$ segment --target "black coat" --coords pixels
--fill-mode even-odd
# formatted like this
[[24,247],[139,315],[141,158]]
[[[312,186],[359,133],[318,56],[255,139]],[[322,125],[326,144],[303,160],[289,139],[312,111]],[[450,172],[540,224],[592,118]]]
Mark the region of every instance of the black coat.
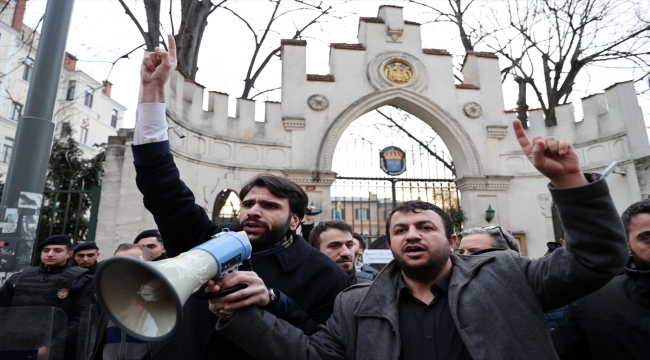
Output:
[[650,359],[650,271],[640,271],[634,262],[631,258],[625,269],[626,274],[615,278],[603,288],[569,305],[561,324],[552,338],[557,352],[561,359],[624,359],[628,360],[641,359]]
[[[278,253],[253,255],[250,262],[244,263],[240,270],[254,270],[263,280],[267,287],[278,289],[291,299],[291,306],[282,318],[308,334],[314,333],[332,314],[335,297],[350,284],[346,273],[325,255],[314,249],[300,236],[294,236],[292,245]],[[181,180],[171,154],[165,154],[147,162],[141,161],[138,152],[147,152],[149,148],[160,146],[160,143],[133,146],[137,176],[136,184],[144,196],[144,205],[153,215],[164,242],[168,256],[173,257],[206,241],[225,227],[233,228],[233,224],[223,224],[218,226],[209,219],[204,209],[195,203],[194,195]],[[246,353],[214,330],[218,318],[209,311],[207,301],[192,296],[184,306],[184,320],[178,332],[172,340],[154,345],[154,359],[251,359]]]

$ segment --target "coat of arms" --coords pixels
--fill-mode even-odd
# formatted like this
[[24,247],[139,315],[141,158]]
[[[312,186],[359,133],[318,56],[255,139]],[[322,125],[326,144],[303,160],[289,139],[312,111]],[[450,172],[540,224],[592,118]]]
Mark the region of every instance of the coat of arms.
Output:
[[413,69],[411,65],[404,61],[398,60],[394,60],[387,63],[384,68],[384,74],[387,79],[392,82],[400,85],[409,83],[414,77],[414,73]]
[[60,299],[64,299],[68,297],[69,293],[69,289],[63,288],[61,289],[59,289],[57,293],[57,297]]
[[391,146],[387,147],[380,151],[380,164],[381,168],[386,174],[394,176],[402,174],[406,169],[405,152],[397,147]]

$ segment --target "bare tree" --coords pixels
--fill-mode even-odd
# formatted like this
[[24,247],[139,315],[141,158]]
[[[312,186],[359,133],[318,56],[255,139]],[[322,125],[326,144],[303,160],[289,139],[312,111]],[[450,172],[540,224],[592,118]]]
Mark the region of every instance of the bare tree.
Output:
[[[487,7],[477,7],[475,0],[449,0],[445,3],[408,0],[425,8],[434,17],[430,22],[445,22],[454,24],[458,29],[461,43],[466,51],[471,51],[478,47],[495,52],[510,63],[502,69],[502,82],[515,80],[519,85],[517,111],[521,120],[526,124],[528,106],[526,102],[526,89],[530,87],[545,115],[546,126],[556,125],[555,107],[570,102],[577,76],[589,66],[608,67],[616,60],[625,60],[630,67],[641,71],[642,75],[634,80],[639,81],[647,76],[650,68],[650,43],[648,34],[650,29],[650,3],[643,0],[540,0],[518,1],[511,0],[486,2]],[[483,15],[488,8],[489,17]]]
[[[293,34],[282,37],[290,39],[302,39],[306,30],[315,25],[319,24],[323,17],[329,15],[335,5],[324,6],[324,1],[313,4],[300,0],[293,1],[301,6],[294,8],[285,7],[282,0],[271,0],[270,3],[273,4],[269,19],[262,30],[255,30],[256,27],[235,11],[226,6],[223,8],[243,22],[252,35],[253,41],[253,53],[250,60],[244,82],[244,89],[241,96],[243,98],[249,98],[251,92],[255,87],[255,82],[266,67],[272,58],[280,56],[281,46],[275,46],[267,52],[263,52],[270,33],[278,33],[282,35],[277,26],[278,22],[283,18],[287,18],[292,14],[292,19],[287,19],[293,23]],[[254,97],[267,92],[279,89],[279,87],[258,92]],[[299,13],[303,15],[298,16]]]
[[[215,3],[211,0],[181,0],[181,21],[178,33],[174,34],[177,46],[178,68],[190,79],[195,80],[198,69],[197,61],[203,34],[207,25],[207,19],[215,10],[223,5],[227,0]],[[167,48],[161,33],[160,17],[161,11],[161,0],[144,0],[147,26],[146,32],[124,0],[118,0],[138,29],[145,42],[146,50],[152,51],[161,44]],[[171,0],[169,12],[172,32],[174,32],[173,11],[174,0]]]
[[[198,59],[200,47],[208,21],[208,17],[219,8],[224,9],[241,21],[252,34],[253,42],[253,50],[244,80],[243,98],[249,98],[256,81],[272,59],[280,54],[280,46],[274,46],[268,50],[269,34],[283,36],[290,39],[302,39],[306,30],[319,23],[325,16],[329,15],[336,4],[324,5],[323,1],[315,1],[295,0],[291,1],[273,0],[256,4],[256,11],[266,11],[266,3],[270,4],[268,20],[260,26],[237,10],[227,6],[227,0],[180,0],[181,21],[175,36],[179,64],[178,68],[190,79],[195,80],[198,70]],[[136,25],[145,42],[147,50],[151,51],[161,44],[166,47],[164,39],[161,35],[160,15],[161,9],[161,0],[144,0],[147,24],[147,32],[142,26],[134,14],[124,0],[119,0],[126,13]],[[175,30],[174,21],[174,4],[179,2],[170,1],[169,14],[172,34]],[[290,23],[292,27],[291,33],[284,36],[282,28],[286,30],[286,23]],[[280,88],[261,90],[254,97]],[[284,23],[279,25],[285,19]]]
[[[512,78],[529,86],[544,112],[546,126],[553,126],[557,123],[555,109],[558,105],[569,103],[577,75],[588,66],[606,66],[615,60],[625,60],[633,68],[642,69],[644,75],[636,81],[643,79],[650,69],[649,6],[647,2],[630,0],[533,0],[526,2],[505,2],[509,25],[507,29],[485,38],[484,44],[495,52],[508,60],[511,64],[502,71],[503,79]],[[526,103],[519,102],[520,112]],[[494,10],[494,17],[496,20],[498,10]]]
[[426,8],[434,15],[434,19],[429,22],[446,22],[454,24],[458,29],[461,41],[465,51],[473,51],[476,44],[481,42],[484,37],[487,36],[485,32],[481,32],[476,28],[468,25],[466,21],[466,15],[468,14],[469,8],[476,0],[465,1],[464,5],[462,0],[447,0],[448,9],[442,11],[440,4],[443,2],[427,2],[412,0],[408,1]]

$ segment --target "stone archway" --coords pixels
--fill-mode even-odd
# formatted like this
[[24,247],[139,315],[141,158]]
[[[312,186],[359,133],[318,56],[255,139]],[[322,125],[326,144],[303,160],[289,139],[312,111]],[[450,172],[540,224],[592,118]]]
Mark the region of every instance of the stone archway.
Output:
[[409,90],[398,88],[375,92],[363,97],[352,104],[338,116],[330,126],[321,141],[318,154],[318,169],[322,171],[331,171],[334,152],[337,144],[347,127],[360,116],[370,111],[385,105],[394,105],[418,117],[434,129],[441,137],[447,146],[453,159],[457,177],[469,176],[475,177],[484,175],[478,153],[469,135],[455,118],[430,99]]

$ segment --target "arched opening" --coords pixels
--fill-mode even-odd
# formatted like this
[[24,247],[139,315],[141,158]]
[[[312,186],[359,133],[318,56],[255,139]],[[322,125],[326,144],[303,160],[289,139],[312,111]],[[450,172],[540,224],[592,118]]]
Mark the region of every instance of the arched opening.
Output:
[[464,177],[479,177],[484,175],[478,152],[475,147],[469,135],[458,121],[450,114],[430,99],[411,91],[404,89],[390,89],[372,93],[356,101],[340,114],[328,129],[320,145],[318,155],[318,169],[324,171],[332,170],[334,151],[341,137],[351,123],[365,114],[384,105],[392,105],[408,112],[428,124],[444,140],[450,155],[454,160],[455,175],[459,178]]
[[[456,168],[446,144],[430,125],[408,112],[397,107],[386,105],[366,113],[350,123],[341,136],[336,146],[332,161],[332,171],[337,172],[337,178],[330,190],[332,211],[331,218],[342,220],[352,225],[354,230],[365,238],[368,243],[385,234],[386,218],[395,206],[408,200],[418,200],[434,203],[452,215],[456,226],[460,231],[463,219],[460,203],[460,197],[454,183]],[[393,164],[392,170],[389,165],[392,160]]]
[[217,224],[226,223],[236,223],[237,221],[239,212],[241,208],[241,203],[237,192],[230,189],[223,189],[217,196],[214,205],[212,215],[213,222]]

